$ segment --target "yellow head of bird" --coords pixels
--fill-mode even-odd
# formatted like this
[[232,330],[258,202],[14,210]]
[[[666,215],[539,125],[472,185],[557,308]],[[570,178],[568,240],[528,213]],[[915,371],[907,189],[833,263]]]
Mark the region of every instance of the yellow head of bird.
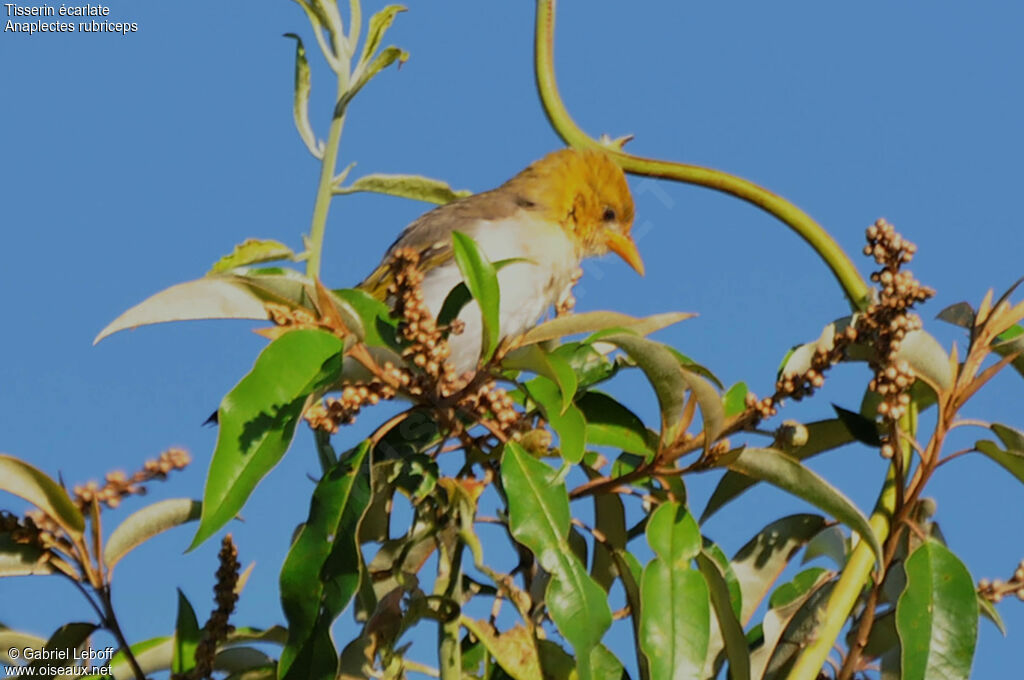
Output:
[[608,153],[598,149],[563,149],[551,153],[532,164],[509,181],[506,186],[531,204],[545,211],[545,217],[563,227],[574,241],[581,257],[601,255],[609,251],[616,253],[640,274],[644,274],[644,265],[630,233],[634,218],[634,205],[624,173]]

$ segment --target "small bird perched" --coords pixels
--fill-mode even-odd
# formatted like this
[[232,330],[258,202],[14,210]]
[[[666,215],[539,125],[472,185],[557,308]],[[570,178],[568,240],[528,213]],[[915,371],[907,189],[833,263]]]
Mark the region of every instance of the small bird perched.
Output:
[[[457,230],[473,238],[491,262],[521,258],[498,271],[500,294],[500,328],[502,338],[516,337],[531,328],[553,306],[560,306],[570,298],[582,258],[615,252],[642,276],[643,264],[630,232],[634,217],[634,204],[623,172],[607,153],[594,149],[562,149],[536,161],[500,187],[441,206],[412,222],[391,246],[382,263],[359,287],[381,300],[387,296],[390,257],[399,249],[416,250],[424,277],[421,289],[426,305],[436,317],[450,291],[463,280],[453,255],[452,232]],[[483,331],[479,308],[475,302],[466,306],[459,315],[465,331],[450,337],[451,355],[449,360],[459,374],[475,369],[480,357]]]

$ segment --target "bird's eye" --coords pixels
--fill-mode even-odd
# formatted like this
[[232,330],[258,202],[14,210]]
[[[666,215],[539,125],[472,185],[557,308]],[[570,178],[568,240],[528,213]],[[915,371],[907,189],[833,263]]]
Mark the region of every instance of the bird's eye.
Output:
[[608,207],[604,211],[602,217],[603,221],[607,222],[611,222],[615,221],[617,217],[616,212],[613,208]]

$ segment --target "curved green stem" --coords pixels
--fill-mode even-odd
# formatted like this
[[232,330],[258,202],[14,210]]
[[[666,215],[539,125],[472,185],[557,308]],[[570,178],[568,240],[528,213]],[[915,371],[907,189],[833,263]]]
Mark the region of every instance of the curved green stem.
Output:
[[[822,625],[814,641],[804,649],[786,680],[816,680],[861,594],[874,566],[874,554],[862,540],[852,554],[826,605]],[[901,439],[899,451],[893,459],[870,521],[870,525],[880,543],[885,543],[885,564],[880,565],[880,576],[874,587],[874,597],[868,597],[868,605],[872,606],[882,585],[882,581],[895,553],[895,535],[891,535],[894,519],[898,526],[901,516],[896,516],[905,510],[902,484],[913,455],[909,440]],[[907,413],[899,420],[898,427],[910,437],[916,437],[918,412],[916,404],[912,403]],[[869,619],[864,634],[869,633],[875,612],[864,612]],[[850,650],[850,656],[860,655],[862,649],[855,647]],[[849,656],[840,676],[845,672],[850,661]]]
[[[635,174],[673,180],[702,186],[724,192],[749,202],[774,216],[791,228],[813,248],[830,268],[840,284],[854,309],[865,309],[870,300],[869,288],[849,258],[825,230],[803,211],[785,199],[747,180],[721,171],[693,165],[639,157],[618,150],[602,147],[611,153],[626,171]],[[555,0],[538,0],[535,33],[535,68],[538,90],[546,114],[553,127],[566,143],[575,147],[601,146],[599,142],[590,137],[574,122],[559,95],[554,74],[553,43],[555,16]]]
[[[307,249],[309,254],[306,267],[306,275],[310,278],[319,278],[320,272],[323,242],[330,203],[333,195],[332,188],[339,150],[341,136],[346,115],[342,112],[332,119],[322,161],[320,177],[315,201],[312,221]],[[337,100],[340,100],[347,90],[347,79],[339,75]]]
[[[849,616],[861,594],[875,562],[875,556],[867,542],[861,540],[853,551],[827,602],[820,627],[813,642],[803,650],[786,680],[814,680],[818,677],[835,643],[847,622]],[[888,537],[897,497],[895,465],[890,465],[886,480],[869,522],[872,529],[881,543]]]

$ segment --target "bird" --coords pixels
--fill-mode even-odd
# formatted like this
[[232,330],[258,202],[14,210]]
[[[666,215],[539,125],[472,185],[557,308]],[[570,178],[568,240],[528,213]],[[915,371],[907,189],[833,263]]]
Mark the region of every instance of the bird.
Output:
[[[451,290],[463,280],[454,256],[452,235],[456,230],[472,238],[490,261],[514,260],[497,271],[500,294],[500,338],[515,338],[533,327],[552,309],[565,304],[580,273],[581,260],[611,252],[643,276],[644,265],[631,233],[635,206],[623,171],[610,155],[602,149],[559,149],[536,161],[497,188],[465,197],[429,211],[408,225],[389,248],[380,265],[356,287],[380,300],[387,299],[391,273],[390,262],[397,251],[409,249],[417,253],[423,277],[421,288],[426,307],[436,317]],[[475,301],[462,309],[458,318],[464,330],[449,338],[451,353],[448,360],[460,375],[476,368],[481,355],[483,323]]]

